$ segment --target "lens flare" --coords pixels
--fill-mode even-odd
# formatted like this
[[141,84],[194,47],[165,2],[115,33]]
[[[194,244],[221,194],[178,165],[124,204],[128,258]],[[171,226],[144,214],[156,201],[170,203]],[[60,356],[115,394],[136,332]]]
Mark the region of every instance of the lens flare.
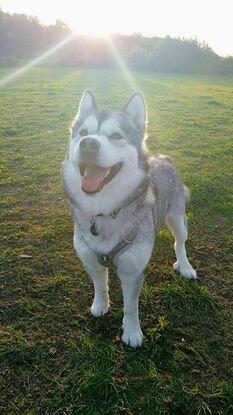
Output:
[[[11,74],[1,79],[0,80],[0,88],[8,84],[13,81],[32,68],[36,66],[40,63],[45,60],[60,49],[64,47],[77,36],[77,32],[72,32],[73,33],[54,46],[33,60],[29,62],[25,65],[12,72]],[[127,65],[111,39],[111,35],[105,35],[104,38],[109,46],[113,56],[118,66],[121,70],[126,80],[130,86],[133,90],[137,89],[136,83]]]
[[129,84],[132,89],[134,90],[138,89],[135,81],[127,65],[119,52],[113,42],[110,35],[108,35],[107,37],[106,35],[106,40],[112,52],[114,58],[117,64],[121,70],[125,78]]
[[71,35],[67,37],[56,45],[33,60],[29,62],[24,66],[16,70],[9,75],[1,79],[0,80],[0,87],[5,85],[11,82],[33,67],[45,60],[57,51],[62,48],[68,43],[75,37],[78,36],[74,33],[71,34]]

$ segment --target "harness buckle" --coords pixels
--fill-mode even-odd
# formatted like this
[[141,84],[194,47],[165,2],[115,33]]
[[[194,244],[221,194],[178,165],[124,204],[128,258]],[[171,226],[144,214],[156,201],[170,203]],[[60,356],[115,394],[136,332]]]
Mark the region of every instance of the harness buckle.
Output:
[[116,210],[113,210],[111,214],[112,219],[116,219],[117,215],[121,209],[120,208]]
[[103,262],[107,263],[108,261],[109,263],[109,256],[107,255],[101,255]]
[[128,244],[129,244],[133,241],[130,239],[129,239],[127,237],[123,240]]

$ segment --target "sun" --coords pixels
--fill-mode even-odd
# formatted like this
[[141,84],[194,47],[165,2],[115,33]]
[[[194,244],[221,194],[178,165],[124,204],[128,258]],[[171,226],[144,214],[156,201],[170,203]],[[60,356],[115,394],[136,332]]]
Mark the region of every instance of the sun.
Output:
[[[71,10],[70,9],[68,17],[68,10],[66,20],[65,20],[74,32],[79,35],[86,35],[92,37],[106,37],[114,33],[122,33],[131,31],[130,27],[130,23],[127,19],[127,31],[125,26],[126,24],[125,18],[121,16],[117,17],[119,15],[119,11],[117,7],[113,7],[112,1],[108,0],[100,0],[97,2],[91,2],[84,1],[82,6],[80,5],[77,11],[77,13]],[[121,1],[126,1],[124,0],[118,0]]]
[[103,22],[97,22],[93,19],[89,20],[88,24],[85,22],[79,22],[75,24],[72,22],[70,25],[73,31],[78,35],[85,35],[91,37],[104,38],[110,35],[111,31],[109,27]]
[[87,30],[73,29],[74,32],[78,35],[84,35],[89,37],[98,38],[105,38],[109,36],[110,34],[111,33],[101,30],[99,30],[96,26],[96,28],[94,27]]

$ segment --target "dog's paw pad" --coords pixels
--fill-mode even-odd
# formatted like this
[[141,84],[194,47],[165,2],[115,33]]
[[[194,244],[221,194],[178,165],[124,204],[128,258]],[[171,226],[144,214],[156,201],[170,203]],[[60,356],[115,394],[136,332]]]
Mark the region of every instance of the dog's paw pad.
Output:
[[103,304],[104,303],[100,303],[94,302],[93,303],[91,307],[91,314],[95,317],[100,317],[104,315],[108,312],[109,308],[109,304],[108,302]]
[[133,331],[129,331],[125,330],[121,338],[122,342],[131,347],[136,348],[141,346],[143,341],[143,334],[141,330],[142,329],[140,329]]

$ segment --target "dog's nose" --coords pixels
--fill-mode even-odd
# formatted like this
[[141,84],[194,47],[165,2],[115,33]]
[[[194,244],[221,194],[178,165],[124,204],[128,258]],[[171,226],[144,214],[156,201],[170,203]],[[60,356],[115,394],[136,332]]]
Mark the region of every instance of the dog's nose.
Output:
[[99,149],[100,145],[99,141],[97,139],[90,137],[86,137],[88,138],[83,138],[80,142],[79,147],[80,145],[80,151],[84,154],[90,154],[92,155],[97,153]]

